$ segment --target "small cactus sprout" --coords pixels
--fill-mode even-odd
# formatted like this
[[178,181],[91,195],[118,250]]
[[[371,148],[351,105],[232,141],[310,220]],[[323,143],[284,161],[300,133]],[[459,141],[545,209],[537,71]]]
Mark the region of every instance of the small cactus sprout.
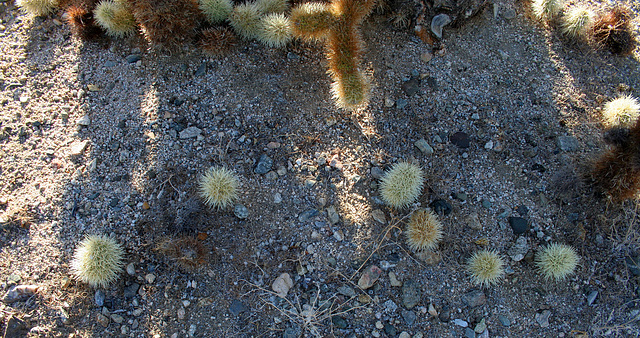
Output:
[[609,127],[623,127],[628,128],[634,125],[640,113],[640,105],[636,99],[629,95],[630,96],[622,96],[605,104],[603,114],[605,124]]
[[435,213],[430,210],[421,209],[414,212],[411,216],[406,234],[409,247],[416,252],[435,249],[442,236],[442,226]]
[[564,5],[564,0],[533,0],[532,4],[532,8],[533,14],[537,19],[542,21],[551,19],[557,15],[562,9]]
[[288,0],[257,0],[256,5],[261,14],[282,13],[286,12],[288,8]]
[[218,209],[222,209],[232,204],[233,201],[237,198],[239,183],[237,176],[231,171],[223,167],[212,167],[204,175],[200,177],[199,184],[199,193],[207,205]]
[[97,6],[94,11],[94,16],[97,24],[104,29],[108,35],[115,37],[123,37],[135,33],[137,26],[134,18],[130,11],[126,7],[124,3],[110,0],[102,0]]
[[383,200],[389,205],[395,208],[402,208],[406,207],[417,199],[421,192],[424,182],[424,175],[422,170],[417,165],[405,162],[395,164],[392,169],[386,173],[381,182],[380,187],[380,192]]
[[577,38],[584,37],[593,24],[595,15],[594,12],[589,9],[585,6],[576,6],[569,9],[567,13],[562,18],[562,23],[561,28],[564,35],[570,38]]
[[105,236],[96,235],[86,237],[79,245],[75,252],[71,265],[72,272],[77,278],[93,287],[106,287],[112,282],[117,279],[117,275],[123,270],[123,263],[122,261],[124,253],[119,244],[112,238]]
[[487,287],[500,281],[504,274],[504,263],[502,259],[496,251],[482,250],[481,251],[475,252],[471,258],[467,261],[467,271],[470,275],[473,283],[482,287]]
[[260,23],[261,15],[260,11],[255,3],[245,3],[235,7],[229,17],[230,24],[239,35],[247,39],[251,39],[258,38],[260,33],[261,27]]
[[55,9],[56,3],[54,0],[17,0],[15,4],[25,12],[37,16],[42,16],[46,15],[50,13]]
[[233,10],[233,4],[231,0],[199,0],[199,6],[204,14],[207,21],[211,23],[215,24],[223,22],[228,19],[229,16]]
[[291,24],[289,19],[283,14],[271,14],[264,16],[261,20],[261,32],[260,30],[259,40],[268,46],[277,48],[285,46],[292,39]]
[[575,250],[570,246],[562,244],[552,243],[538,252],[535,259],[535,263],[540,271],[546,279],[562,280],[570,274],[573,273],[577,265],[579,258]]

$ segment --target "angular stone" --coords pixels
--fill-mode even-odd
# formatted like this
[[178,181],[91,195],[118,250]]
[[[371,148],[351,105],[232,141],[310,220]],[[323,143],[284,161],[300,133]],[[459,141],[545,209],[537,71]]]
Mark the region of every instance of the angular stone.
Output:
[[414,324],[417,317],[415,313],[415,312],[412,311],[402,310],[401,313],[402,316],[408,326],[412,326]]
[[364,271],[358,282],[358,286],[362,289],[365,290],[371,287],[378,279],[382,273],[381,269],[375,265],[372,265],[367,268]]
[[545,328],[549,326],[549,319],[551,315],[551,311],[549,310],[545,310],[541,312],[543,313],[536,314],[535,317],[536,322],[543,328]]
[[265,154],[262,154],[258,162],[254,171],[257,174],[265,174],[270,171],[273,165],[273,161],[270,157]]
[[89,143],[88,139],[83,141],[75,142],[71,145],[71,149],[70,154],[72,156],[77,156],[83,153]]
[[180,139],[196,138],[197,137],[201,135],[202,131],[202,130],[194,126],[186,128],[184,130],[180,131],[179,135]]
[[560,136],[558,137],[557,138],[557,144],[559,149],[564,152],[573,152],[579,149],[579,144],[578,140],[574,137],[570,136]]
[[249,311],[249,309],[245,304],[240,301],[236,299],[234,299],[230,305],[229,307],[229,311],[233,316],[237,316],[242,313],[245,312]]
[[474,290],[469,292],[462,296],[462,300],[464,304],[465,304],[471,308],[473,308],[484,305],[486,302],[486,297],[484,293],[482,291],[478,290]]
[[515,235],[519,235],[525,233],[529,228],[528,222],[524,218],[518,217],[509,217],[508,220],[511,227]]
[[469,148],[470,144],[470,142],[469,135],[463,132],[456,132],[450,136],[450,142],[459,148],[464,149]]
[[427,141],[423,138],[415,142],[415,145],[423,154],[428,155],[432,155],[434,151],[434,149],[429,145]]
[[337,224],[340,220],[339,214],[337,213],[336,208],[332,205],[333,206],[329,206],[326,210],[327,212],[327,216],[331,225],[333,225]]
[[525,256],[529,250],[529,246],[526,237],[522,236],[519,236],[515,244],[509,249],[507,253],[511,259],[517,262],[521,261]]
[[419,287],[417,283],[410,279],[405,281],[402,287],[402,296],[403,304],[407,309],[411,309],[417,305],[420,301],[421,297],[421,293]]
[[279,297],[284,298],[287,296],[288,292],[291,288],[293,286],[293,282],[289,274],[287,273],[282,273],[274,282],[272,285],[272,290],[277,293]]
[[386,224],[386,217],[383,211],[379,209],[377,209],[372,211],[372,215],[373,219],[379,223],[384,224],[382,225]]

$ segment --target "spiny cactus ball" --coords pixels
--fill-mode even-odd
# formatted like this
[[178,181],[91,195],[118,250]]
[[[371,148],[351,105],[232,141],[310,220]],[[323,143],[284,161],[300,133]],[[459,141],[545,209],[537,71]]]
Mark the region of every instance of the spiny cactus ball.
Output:
[[640,105],[636,99],[629,95],[627,96],[622,96],[605,104],[603,114],[604,120],[607,127],[632,127],[636,122],[640,113]]
[[275,48],[283,47],[292,40],[291,21],[283,14],[269,14],[261,19],[261,28],[259,38],[261,42],[271,47],[277,47]]
[[411,216],[406,234],[409,247],[414,251],[418,252],[425,250],[431,250],[435,248],[442,237],[442,226],[435,213],[430,210],[421,209],[414,212]]
[[107,34],[114,37],[123,37],[135,33],[137,26],[134,18],[131,12],[126,8],[124,3],[116,1],[106,0],[102,0],[97,6],[94,11],[94,16],[96,21],[99,26],[106,30]]
[[55,8],[56,4],[56,0],[17,0],[15,4],[25,12],[38,16],[46,15],[52,12]]
[[570,246],[562,244],[552,243],[538,252],[535,259],[535,263],[545,278],[559,280],[563,279],[572,273],[573,273],[577,265],[579,258],[575,250]]
[[255,3],[245,3],[235,7],[229,17],[229,22],[236,32],[239,35],[247,39],[251,39],[258,38],[261,30],[260,20],[261,18],[261,13]]
[[214,28],[209,28],[201,32],[200,46],[205,53],[211,56],[221,56],[228,52],[235,46],[236,40],[236,36],[232,29],[227,27],[216,27]]
[[475,252],[471,258],[467,261],[467,271],[470,275],[473,283],[482,287],[496,284],[504,276],[504,263],[502,259],[496,251],[486,250],[480,250],[482,251]]
[[539,20],[548,20],[556,16],[562,9],[564,5],[564,0],[533,0],[532,5],[532,11],[534,16]]
[[307,2],[294,7],[291,12],[291,16],[292,28],[294,36],[307,40],[321,40],[326,39],[335,20],[329,9],[330,7],[326,4],[314,2]]
[[122,261],[124,253],[119,244],[113,239],[107,236],[96,235],[86,237],[79,245],[75,252],[71,265],[72,272],[77,278],[93,287],[106,287],[112,282],[117,279],[117,275],[122,271],[123,262]]
[[223,167],[212,167],[204,175],[200,177],[199,184],[199,193],[207,205],[219,209],[225,208],[228,206],[236,199],[238,194],[239,180],[233,172]]
[[233,10],[233,2],[230,0],[199,0],[199,6],[204,14],[207,21],[211,23],[220,23],[226,20],[229,16]]
[[395,208],[404,208],[417,199],[421,192],[424,182],[424,175],[420,167],[414,164],[404,162],[395,164],[392,169],[386,173],[381,182],[380,186],[380,190],[382,198],[387,204]]
[[261,14],[279,13],[283,13],[287,11],[288,7],[288,0],[257,0],[256,5]]
[[562,25],[561,27],[563,34],[570,38],[577,38],[585,36],[590,27],[593,25],[595,14],[588,7],[579,5],[571,8],[562,18]]

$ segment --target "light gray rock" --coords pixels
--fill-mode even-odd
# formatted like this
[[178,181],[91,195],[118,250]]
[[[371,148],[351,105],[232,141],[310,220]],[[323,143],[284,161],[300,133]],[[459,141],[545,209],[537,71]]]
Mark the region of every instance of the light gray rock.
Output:
[[197,137],[202,134],[202,130],[194,126],[183,129],[179,134],[180,139],[196,138]]

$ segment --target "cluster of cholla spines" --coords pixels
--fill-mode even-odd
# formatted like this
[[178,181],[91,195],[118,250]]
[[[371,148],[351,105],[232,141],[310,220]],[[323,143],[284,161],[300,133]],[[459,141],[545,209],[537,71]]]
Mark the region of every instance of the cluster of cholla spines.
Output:
[[[598,186],[605,191],[609,198],[615,202],[621,202],[630,199],[637,198],[640,191],[640,119],[637,118],[639,108],[638,103],[635,99],[625,98],[621,98],[617,100],[630,101],[621,103],[622,107],[619,105],[611,105],[606,107],[605,110],[615,109],[613,108],[624,110],[623,107],[632,110],[631,115],[637,117],[631,127],[625,127],[626,122],[621,121],[619,125],[614,125],[606,132],[605,141],[612,146],[595,164],[593,171],[593,179]],[[617,102],[614,99],[610,104]]]
[[565,9],[565,0],[532,0],[531,7],[533,16],[541,22],[558,23],[561,33],[570,40],[577,41],[581,40],[591,42],[598,48],[604,48],[618,55],[630,55],[636,47],[637,42],[633,34],[632,19],[632,12],[622,4],[596,11],[591,10],[588,5],[578,4],[572,4]]
[[329,4],[321,3],[306,3],[296,6],[291,13],[292,28],[295,36],[308,40],[319,40],[325,42],[327,50],[327,56],[329,67],[328,71],[333,81],[331,88],[333,94],[339,107],[350,110],[366,105],[368,98],[370,83],[360,68],[361,57],[363,53],[364,43],[359,28],[362,22],[371,12],[375,6],[376,0],[332,0]]

